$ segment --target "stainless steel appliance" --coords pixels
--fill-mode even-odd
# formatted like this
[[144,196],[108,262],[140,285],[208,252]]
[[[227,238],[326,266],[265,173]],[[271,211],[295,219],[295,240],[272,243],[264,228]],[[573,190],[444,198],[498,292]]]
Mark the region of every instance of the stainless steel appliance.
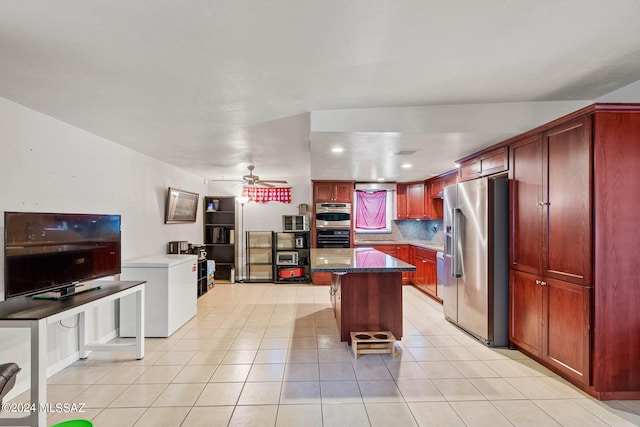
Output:
[[489,346],[506,346],[508,342],[508,180],[482,178],[444,187],[444,217],[443,224],[445,231],[444,277],[443,302],[444,314],[447,319],[473,335]]
[[310,231],[309,217],[308,215],[282,215],[283,231],[285,232]]
[[277,251],[276,254],[276,265],[298,265],[298,251]]
[[316,248],[350,248],[350,229],[318,229],[316,237]]
[[316,203],[315,215],[316,223],[316,228],[324,228],[351,229],[351,203],[326,203]]

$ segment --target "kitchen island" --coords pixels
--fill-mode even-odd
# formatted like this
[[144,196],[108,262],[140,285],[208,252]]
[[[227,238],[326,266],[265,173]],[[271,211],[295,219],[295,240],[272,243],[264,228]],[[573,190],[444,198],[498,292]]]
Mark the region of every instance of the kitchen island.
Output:
[[402,336],[402,272],[416,271],[414,266],[372,248],[355,248],[351,249],[311,249],[311,272],[331,272],[330,297],[340,334],[341,340],[351,343],[350,332],[369,331],[390,331],[398,341]]

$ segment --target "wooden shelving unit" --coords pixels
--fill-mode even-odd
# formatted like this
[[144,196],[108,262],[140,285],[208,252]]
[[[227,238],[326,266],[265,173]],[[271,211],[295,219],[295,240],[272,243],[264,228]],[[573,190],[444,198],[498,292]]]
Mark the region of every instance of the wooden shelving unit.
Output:
[[[207,253],[207,259],[214,260],[216,265],[215,278],[225,280],[231,280],[231,270],[236,268],[235,261],[235,247],[236,237],[235,220],[236,216],[235,205],[235,197],[231,196],[206,196],[203,198],[204,206],[204,241]],[[215,208],[215,210],[208,209],[212,204]],[[215,205],[214,199],[217,203],[217,208]]]

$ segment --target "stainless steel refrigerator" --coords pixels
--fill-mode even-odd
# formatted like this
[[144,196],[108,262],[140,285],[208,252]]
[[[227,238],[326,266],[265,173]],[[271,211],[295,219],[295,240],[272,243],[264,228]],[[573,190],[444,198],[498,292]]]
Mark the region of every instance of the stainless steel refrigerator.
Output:
[[446,319],[473,335],[486,345],[499,347],[508,345],[508,180],[503,178],[496,179],[482,178],[447,186],[444,190],[444,218],[443,225],[445,233],[444,284],[443,306]]

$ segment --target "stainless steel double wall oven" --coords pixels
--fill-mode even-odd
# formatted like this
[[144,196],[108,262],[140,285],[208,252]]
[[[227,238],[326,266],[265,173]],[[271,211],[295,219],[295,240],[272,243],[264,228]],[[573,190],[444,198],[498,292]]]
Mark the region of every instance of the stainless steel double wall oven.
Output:
[[316,246],[319,248],[350,248],[351,222],[351,203],[325,202],[323,203],[316,203],[315,210],[316,240]]

